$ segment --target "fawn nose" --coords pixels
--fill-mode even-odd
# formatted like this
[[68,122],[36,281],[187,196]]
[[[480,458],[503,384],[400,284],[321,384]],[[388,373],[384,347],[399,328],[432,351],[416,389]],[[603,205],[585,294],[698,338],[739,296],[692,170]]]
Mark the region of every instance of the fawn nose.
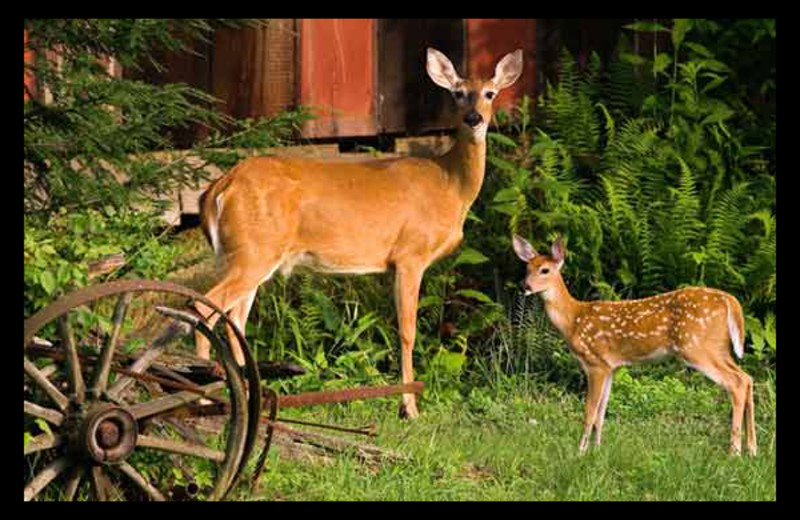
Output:
[[479,125],[479,124],[483,122],[483,118],[476,110],[470,110],[464,117],[464,122],[471,127],[475,127]]

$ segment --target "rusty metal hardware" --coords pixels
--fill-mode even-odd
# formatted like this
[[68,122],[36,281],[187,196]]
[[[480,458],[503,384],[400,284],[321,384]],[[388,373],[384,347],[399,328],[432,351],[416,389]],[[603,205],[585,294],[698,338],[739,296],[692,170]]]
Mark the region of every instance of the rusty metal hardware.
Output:
[[292,408],[322,404],[341,403],[355,400],[376,398],[405,393],[411,393],[420,394],[424,389],[424,382],[414,382],[405,384],[366,387],[305,393],[294,395],[280,396],[278,408]]

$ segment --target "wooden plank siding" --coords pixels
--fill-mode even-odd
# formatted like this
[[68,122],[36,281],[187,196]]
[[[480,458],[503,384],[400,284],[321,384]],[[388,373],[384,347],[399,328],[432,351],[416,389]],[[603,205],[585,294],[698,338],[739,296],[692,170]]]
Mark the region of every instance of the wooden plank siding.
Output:
[[506,109],[519,102],[525,94],[535,99],[537,78],[536,63],[537,23],[536,19],[466,19],[467,53],[469,60],[469,74],[473,77],[481,77],[488,78],[493,76],[496,64],[504,55],[517,49],[523,49],[523,74],[515,84],[501,92],[494,102],[495,110],[499,108]]
[[464,30],[463,19],[380,19],[378,36],[379,56],[379,84],[378,88],[380,127],[383,132],[417,134],[432,130],[441,130],[451,127],[455,109],[448,92],[432,82],[426,72],[427,47],[436,48],[447,55],[461,75],[467,76],[465,54]]
[[305,124],[302,135],[309,138],[355,136],[369,136],[377,134],[379,129],[376,105],[376,58],[375,35],[377,24],[375,19],[301,19],[301,73],[299,99],[301,104],[312,107],[318,118]]
[[217,31],[213,51],[212,94],[221,100],[220,110],[238,119],[245,118],[271,117],[294,105],[296,100],[296,19],[271,19],[266,25],[254,28],[238,29],[222,29]]
[[[35,98],[37,95],[36,80],[32,72],[24,68],[24,102],[27,102],[31,96]],[[28,32],[24,29],[24,64],[33,64],[35,56],[33,51],[27,50],[28,38]]]

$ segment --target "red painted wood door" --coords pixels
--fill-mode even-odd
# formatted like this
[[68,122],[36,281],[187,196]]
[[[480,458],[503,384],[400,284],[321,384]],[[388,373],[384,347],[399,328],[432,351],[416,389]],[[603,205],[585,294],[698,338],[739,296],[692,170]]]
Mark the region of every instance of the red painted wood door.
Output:
[[466,26],[470,76],[476,77],[492,77],[496,63],[506,54],[519,48],[523,49],[523,57],[524,67],[522,76],[516,83],[501,93],[494,104],[496,108],[508,108],[513,104],[519,102],[525,94],[535,99],[536,91],[536,19],[466,19]]
[[304,125],[303,136],[309,138],[375,135],[378,130],[376,106],[376,19],[301,19],[301,52],[300,103],[311,107],[318,117]]

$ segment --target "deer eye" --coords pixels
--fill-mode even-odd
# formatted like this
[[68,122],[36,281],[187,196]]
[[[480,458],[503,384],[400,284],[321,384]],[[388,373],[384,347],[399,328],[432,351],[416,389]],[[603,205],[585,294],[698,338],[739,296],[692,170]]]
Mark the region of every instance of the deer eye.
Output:
[[492,91],[488,91],[485,93],[485,97],[489,100],[491,100],[495,97],[496,93]]
[[548,274],[550,271],[550,269],[548,268],[543,268],[538,272],[541,274]]
[[462,91],[458,90],[459,91],[455,91],[454,94],[455,99],[460,101],[460,100],[464,99],[465,95],[466,94]]

